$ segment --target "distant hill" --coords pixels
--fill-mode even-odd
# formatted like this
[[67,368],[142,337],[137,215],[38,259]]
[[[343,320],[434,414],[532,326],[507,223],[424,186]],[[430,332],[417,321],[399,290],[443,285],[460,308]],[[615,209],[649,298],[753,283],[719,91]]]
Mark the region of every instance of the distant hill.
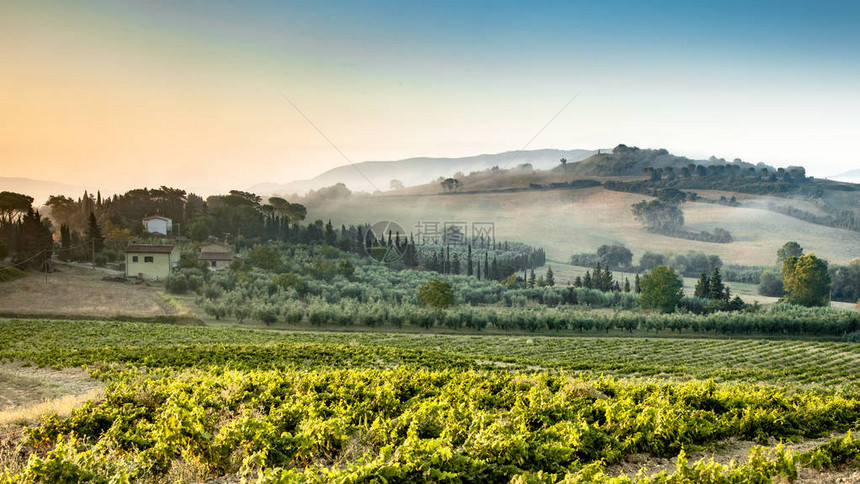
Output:
[[641,176],[644,168],[665,168],[682,169],[691,164],[698,165],[729,165],[738,166],[743,170],[766,168],[770,171],[775,171],[774,167],[760,163],[754,165],[740,160],[735,160],[731,162],[721,158],[712,157],[707,160],[696,160],[671,154],[665,149],[642,149],[621,144],[609,152],[602,152],[591,156],[577,163],[563,167],[555,167],[556,172],[563,169],[566,173],[589,176]]
[[82,195],[86,188],[82,187],[50,181],[25,178],[15,177],[0,177],[0,191],[10,191],[27,195],[34,198],[34,206],[38,207],[44,204],[50,195],[64,195],[76,198]]
[[851,183],[855,183],[860,184],[860,169],[855,169],[833,176],[827,178],[833,180]]
[[423,157],[392,161],[369,161],[337,167],[311,179],[284,183],[264,183],[255,185],[250,188],[252,192],[262,194],[283,194],[302,193],[343,182],[350,190],[372,192],[378,190],[385,191],[390,189],[391,179],[397,179],[407,186],[429,183],[440,176],[449,177],[458,172],[468,173],[483,170],[497,166],[501,168],[509,168],[528,163],[536,169],[549,169],[558,165],[561,158],[565,158],[571,163],[582,160],[597,152],[592,150],[566,150],[545,149],[541,150],[516,151],[459,158],[439,158]]

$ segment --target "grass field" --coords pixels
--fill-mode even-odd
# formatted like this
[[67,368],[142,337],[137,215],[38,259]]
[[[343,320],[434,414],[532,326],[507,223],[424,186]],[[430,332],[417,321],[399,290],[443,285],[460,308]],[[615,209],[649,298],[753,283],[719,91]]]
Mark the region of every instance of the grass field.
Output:
[[[832,463],[818,470],[806,467],[813,452],[830,452],[834,441],[847,448],[835,462],[856,459],[860,446],[852,439],[827,440],[856,426],[860,415],[860,350],[856,344],[828,342],[649,338],[498,336],[264,331],[123,322],[0,320],[0,359],[11,361],[0,368],[0,388],[28,389],[46,397],[68,396],[37,404],[30,397],[17,402],[13,412],[0,409],[0,482],[70,482],[85,479],[100,482],[236,482],[242,477],[260,482],[536,482],[614,482],[785,482],[789,477],[816,484],[855,477],[855,472]],[[20,367],[23,361],[63,368],[83,367],[104,383],[92,382],[84,394],[79,370]],[[46,415],[34,426],[32,415]]]
[[517,241],[545,248],[549,257],[558,260],[567,260],[572,253],[594,252],[600,244],[623,243],[633,251],[635,259],[647,250],[661,252],[683,252],[694,250],[720,255],[725,263],[753,265],[774,265],[776,252],[786,241],[796,240],[807,250],[836,263],[843,264],[858,256],[857,249],[860,244],[860,233],[821,226],[760,209],[724,206],[704,203],[688,203],[683,206],[687,230],[697,231],[724,228],[733,234],[735,243],[723,244],[684,240],[645,232],[630,212],[630,205],[644,199],[642,195],[609,191],[598,188],[507,193],[448,195],[359,197],[343,202],[329,202],[309,207],[308,219],[331,219],[336,225],[385,220],[393,220],[410,232],[418,232],[418,222],[494,222],[496,239]]

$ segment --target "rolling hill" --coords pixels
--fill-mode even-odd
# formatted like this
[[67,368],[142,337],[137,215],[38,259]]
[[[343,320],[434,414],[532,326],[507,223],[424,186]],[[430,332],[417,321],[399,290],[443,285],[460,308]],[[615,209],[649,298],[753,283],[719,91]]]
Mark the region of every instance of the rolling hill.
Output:
[[[776,168],[766,165],[716,159],[697,161],[671,155],[665,150],[647,150],[621,145],[611,152],[595,154],[577,162],[551,164],[549,169],[486,170],[462,176],[456,193],[444,193],[438,181],[372,196],[350,196],[338,199],[317,198],[308,202],[308,219],[331,219],[335,225],[390,220],[399,223],[408,232],[418,232],[422,222],[494,222],[496,238],[544,247],[549,258],[565,262],[572,253],[592,252],[601,244],[624,243],[637,257],[646,251],[683,253],[693,249],[720,256],[727,263],[750,265],[773,265],[777,249],[788,240],[796,240],[807,250],[841,265],[860,254],[860,231],[855,227],[860,207],[860,186],[805,177],[802,167]],[[631,205],[669,189],[696,193],[698,198],[683,204],[684,230],[696,233],[721,229],[731,232],[731,244],[682,239],[645,231],[631,212]]]
[[838,181],[851,183],[860,184],[860,169],[851,170],[828,178],[829,179]]
[[284,183],[263,183],[252,186],[250,191],[261,194],[278,194],[287,195],[295,193],[302,194],[309,191],[343,182],[350,190],[371,192],[389,190],[391,179],[397,179],[407,186],[425,184],[441,176],[448,177],[457,172],[466,173],[488,169],[494,166],[502,168],[511,168],[521,164],[530,164],[536,169],[548,169],[558,165],[561,158],[565,158],[570,162],[577,162],[597,152],[590,150],[566,150],[545,149],[541,150],[516,151],[459,158],[442,158],[420,157],[394,161],[369,161],[337,167],[311,179]]
[[776,252],[786,241],[796,240],[806,249],[835,263],[844,264],[857,257],[860,246],[860,233],[842,229],[821,226],[792,217],[757,208],[735,207],[706,203],[686,203],[684,209],[687,229],[699,231],[719,227],[730,231],[735,241],[727,244],[687,240],[646,232],[632,214],[629,206],[647,197],[637,194],[612,191],[599,187],[581,189],[442,195],[371,196],[327,201],[308,207],[308,219],[331,220],[335,225],[390,220],[397,222],[408,232],[418,232],[422,222],[493,222],[497,240],[510,240],[543,247],[549,258],[566,261],[572,253],[593,252],[602,244],[622,243],[632,250],[636,260],[646,251],[683,253],[689,250],[698,250],[719,255],[727,264],[774,265]]

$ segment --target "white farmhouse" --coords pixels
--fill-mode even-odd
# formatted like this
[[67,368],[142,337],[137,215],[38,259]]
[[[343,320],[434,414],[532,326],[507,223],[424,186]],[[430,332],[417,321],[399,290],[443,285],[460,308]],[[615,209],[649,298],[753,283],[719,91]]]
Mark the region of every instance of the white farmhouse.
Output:
[[156,215],[147,217],[142,220],[145,231],[151,233],[158,233],[164,235],[168,235],[172,233],[172,219]]

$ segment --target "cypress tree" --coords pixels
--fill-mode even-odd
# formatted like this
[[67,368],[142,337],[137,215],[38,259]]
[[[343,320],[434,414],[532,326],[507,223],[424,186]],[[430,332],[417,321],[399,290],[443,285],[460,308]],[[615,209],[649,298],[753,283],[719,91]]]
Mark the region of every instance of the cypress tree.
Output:
[[640,278],[639,274],[635,274],[634,285],[634,292],[638,294],[642,293],[641,292],[640,282]]
[[473,275],[473,270],[472,249],[471,245],[470,243],[467,247],[467,273],[468,277]]
[[546,272],[545,282],[547,286],[554,286],[555,284],[553,270],[552,272],[551,266],[548,266],[548,268]]
[[710,280],[705,270],[703,270],[700,276],[700,278],[695,287],[695,296],[702,298],[710,298]]
[[601,282],[602,290],[607,292],[614,289],[613,280],[613,276],[608,264],[604,267],[604,271],[601,275]]
[[593,287],[592,280],[591,274],[587,270],[583,278],[582,283],[582,287],[590,289]]
[[94,213],[90,212],[88,221],[87,236],[87,248],[96,252],[101,252],[104,247],[104,238],[95,217]]
[[69,227],[64,224],[60,226],[61,242],[61,253],[59,254],[59,258],[64,261],[68,261],[70,257],[71,239],[71,235]]
[[716,300],[723,299],[725,296],[725,288],[722,282],[720,273],[719,268],[715,268],[713,273],[710,279],[709,286],[709,298]]
[[536,283],[536,276],[533,268],[532,268],[529,275],[528,280],[528,287],[530,288],[534,288]]
[[631,289],[629,279],[625,277],[623,289],[623,292],[628,293],[630,293]]

